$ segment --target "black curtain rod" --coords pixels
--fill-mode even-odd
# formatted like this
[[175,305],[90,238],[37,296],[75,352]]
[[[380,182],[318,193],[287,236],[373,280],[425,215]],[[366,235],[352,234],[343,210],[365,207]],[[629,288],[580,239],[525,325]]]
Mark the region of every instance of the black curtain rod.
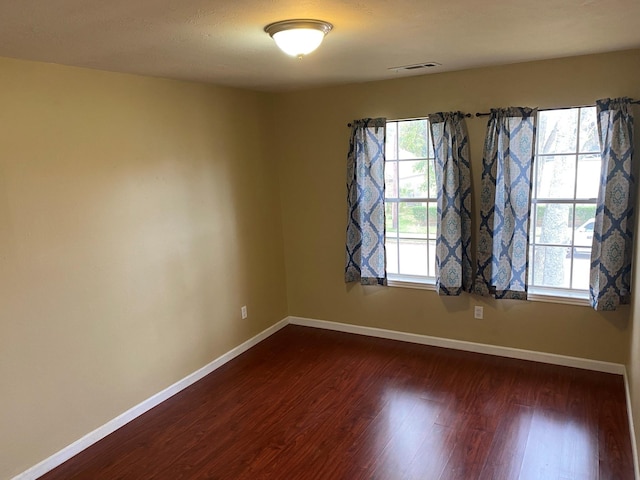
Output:
[[[417,120],[428,119],[428,116],[424,116],[426,117],[415,117],[413,118],[399,119],[393,121],[406,121]],[[463,113],[463,115],[464,117],[469,118],[473,116],[472,114],[468,113]],[[348,123],[347,126],[348,128],[352,127],[352,123]]]
[[[550,108],[540,109],[537,111],[542,111],[561,110],[577,108],[594,107],[596,106],[594,105],[582,105],[578,106],[570,106],[566,107]],[[480,117],[492,115],[491,114],[490,112],[477,112],[479,113],[475,113],[475,117]],[[640,100],[633,100],[629,103],[634,104],[640,104]]]
[[[562,110],[568,109],[579,108],[593,107],[596,105],[582,105],[578,106],[574,106],[551,108],[539,109],[539,111]],[[462,114],[467,118],[474,117],[482,117],[491,115],[491,112],[478,112],[473,115],[469,113]],[[418,119],[428,118],[428,116],[424,117],[414,118],[395,120],[397,121],[420,120]],[[633,100],[629,103],[634,104],[640,104],[640,100]],[[352,123],[348,123],[346,127],[352,127]]]

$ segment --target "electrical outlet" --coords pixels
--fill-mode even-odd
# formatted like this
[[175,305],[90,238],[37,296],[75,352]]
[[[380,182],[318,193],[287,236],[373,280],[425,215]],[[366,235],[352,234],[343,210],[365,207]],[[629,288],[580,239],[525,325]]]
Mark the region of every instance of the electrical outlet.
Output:
[[247,306],[242,306],[241,309],[241,315],[242,319],[246,319],[248,315],[247,310]]
[[483,319],[483,307],[481,306],[475,306],[474,309],[474,318],[477,319]]

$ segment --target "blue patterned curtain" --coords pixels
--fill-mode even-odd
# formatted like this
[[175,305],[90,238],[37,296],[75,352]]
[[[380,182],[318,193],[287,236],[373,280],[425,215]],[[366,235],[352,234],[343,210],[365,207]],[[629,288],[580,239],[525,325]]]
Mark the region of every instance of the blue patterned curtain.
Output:
[[436,276],[436,285],[439,295],[459,295],[462,291],[471,292],[473,280],[470,251],[471,239],[471,182],[469,156],[469,141],[463,114],[459,112],[443,112],[428,115],[434,147],[436,162],[437,202]]
[[386,118],[357,120],[353,122],[347,164],[348,222],[346,236],[346,256],[345,279],[347,283],[357,281],[364,285],[387,285],[385,247],[384,175]]
[[595,220],[593,246],[591,256],[590,289],[591,304],[597,310],[614,310],[620,304],[629,303],[631,270],[633,211],[634,200],[633,195],[634,182],[631,169],[633,150],[633,118],[630,106],[630,98],[597,100],[598,128],[600,136],[602,165],[600,184]]
[[488,124],[484,148],[480,211],[481,217],[477,251],[477,270],[474,291],[482,295],[493,295],[497,298],[527,299],[528,243],[533,160],[537,121],[537,109],[513,107],[506,109],[492,109]]

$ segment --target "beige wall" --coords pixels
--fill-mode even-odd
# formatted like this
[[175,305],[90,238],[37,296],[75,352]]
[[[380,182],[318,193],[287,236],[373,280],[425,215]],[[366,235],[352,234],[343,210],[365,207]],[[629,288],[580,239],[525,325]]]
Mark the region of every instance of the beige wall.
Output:
[[[186,83],[11,60],[0,60],[0,479],[18,474],[285,317],[287,313],[279,194],[268,132],[263,128],[269,119],[270,99],[264,94]],[[247,304],[250,318],[240,320],[240,306]]]
[[[598,313],[587,307],[534,302],[498,301],[465,294],[458,298],[443,298],[430,291],[345,285],[343,279],[346,210],[345,163],[349,134],[347,122],[356,118],[382,116],[392,119],[424,116],[430,112],[459,109],[466,112],[488,111],[491,107],[518,106],[558,107],[593,103],[598,98],[627,95],[640,98],[640,50],[626,52],[505,66],[282,94],[278,98],[279,149],[289,313],[293,315],[408,332],[620,363],[627,361],[629,306],[612,313]],[[468,119],[475,198],[474,218],[477,212],[483,141],[487,117]],[[473,320],[473,305],[484,305],[484,321]]]
[[[640,446],[640,325],[637,323],[640,322],[640,268],[638,261],[640,250],[640,194],[636,198],[635,221],[635,254],[636,252],[632,282],[633,292],[631,309],[630,314],[630,333],[629,358],[626,366],[629,389],[631,409],[634,422],[634,435],[636,446]],[[640,172],[640,131],[637,124],[640,120],[640,108],[636,107],[634,111],[636,124],[635,129],[635,159],[636,185],[640,182],[638,172]]]
[[[634,430],[633,435],[636,443],[636,447],[640,445],[640,327],[637,323],[640,318],[640,300],[638,297],[640,293],[640,288],[638,287],[640,280],[640,273],[636,262],[633,280],[634,284],[634,296],[632,299],[630,337],[630,350],[629,359],[627,365],[627,378],[629,386],[630,401],[630,405],[633,418]],[[640,243],[636,236],[636,249],[640,248]],[[636,231],[638,231],[638,224],[636,221]],[[636,456],[640,454],[636,448]]]

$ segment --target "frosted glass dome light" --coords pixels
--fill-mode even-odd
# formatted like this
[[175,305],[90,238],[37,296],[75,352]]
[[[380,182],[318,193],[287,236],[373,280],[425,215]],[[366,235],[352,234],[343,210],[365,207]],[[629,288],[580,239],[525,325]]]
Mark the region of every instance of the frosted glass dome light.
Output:
[[325,35],[334,27],[329,23],[324,21],[304,19],[305,20],[289,20],[276,22],[268,25],[264,29],[274,40],[279,48],[288,55],[300,58],[314,51],[322,42]]

